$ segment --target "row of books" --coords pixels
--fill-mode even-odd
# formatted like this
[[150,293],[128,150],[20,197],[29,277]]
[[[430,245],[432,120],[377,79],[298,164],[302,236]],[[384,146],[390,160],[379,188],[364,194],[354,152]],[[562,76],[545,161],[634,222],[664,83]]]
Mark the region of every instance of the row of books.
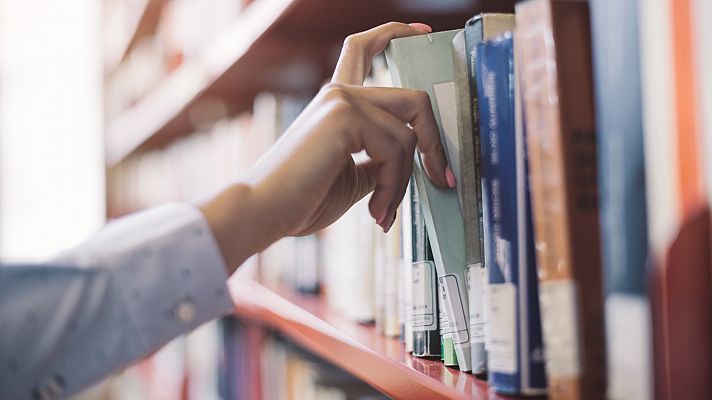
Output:
[[[448,157],[458,182],[457,190],[435,188],[426,178],[416,154],[414,175],[394,227],[387,235],[374,228],[364,199],[332,226],[310,237],[283,239],[258,257],[260,279],[268,285],[290,285],[303,292],[322,293],[328,305],[354,321],[375,324],[385,336],[401,336],[407,351],[418,357],[440,357],[446,365],[472,372],[502,393],[529,394],[549,393],[552,398],[601,398],[703,397],[712,393],[712,303],[708,201],[712,196],[712,162],[703,149],[712,150],[712,79],[705,72],[712,63],[712,29],[703,23],[712,13],[704,0],[598,0],[588,3],[580,0],[529,0],[518,3],[515,15],[482,14],[467,22],[463,29],[394,40],[385,54],[389,64],[376,60],[368,85],[393,85],[428,91]],[[222,120],[162,150],[144,153],[123,162],[109,172],[110,207],[113,216],[166,201],[185,200],[223,185],[246,170],[286,128],[306,103],[305,99],[264,93],[256,99],[253,113]]]
[[[132,105],[141,100],[167,76],[183,65],[189,65],[200,61],[211,44],[234,23],[252,1],[248,0],[174,0],[166,1],[144,0],[112,0],[106,2],[106,22],[104,28],[104,56],[107,69],[106,84],[106,116],[110,120]],[[141,17],[145,20],[155,19],[155,27],[139,25]],[[173,85],[181,83],[177,80]]]
[[222,320],[222,331],[224,346],[219,376],[221,377],[220,392],[222,398],[231,399],[308,399],[331,400],[354,399],[364,400],[386,399],[387,397],[364,383],[354,376],[331,364],[324,361],[279,335],[229,317]]
[[234,181],[248,170],[296,117],[307,103],[309,98],[295,95],[279,95],[266,92],[256,96],[252,112],[224,118],[204,124],[202,128],[162,148],[137,154],[108,171],[109,216],[117,216],[148,207],[173,201],[193,201],[197,195],[207,195]]
[[[532,395],[547,393],[554,399],[621,398],[709,398],[712,394],[712,271],[709,203],[712,199],[712,157],[705,157],[712,141],[712,94],[709,71],[712,66],[712,7],[706,1],[639,1],[599,0],[589,3],[583,0],[528,0],[517,3],[515,14],[481,14],[468,21],[462,29],[392,40],[385,53],[394,86],[427,91],[448,158],[458,182],[457,190],[435,187],[427,178],[417,153],[409,195],[401,210],[405,316],[402,320],[406,349],[421,357],[441,354],[446,363],[488,379],[491,388],[502,393]],[[441,318],[428,318],[439,309]]]

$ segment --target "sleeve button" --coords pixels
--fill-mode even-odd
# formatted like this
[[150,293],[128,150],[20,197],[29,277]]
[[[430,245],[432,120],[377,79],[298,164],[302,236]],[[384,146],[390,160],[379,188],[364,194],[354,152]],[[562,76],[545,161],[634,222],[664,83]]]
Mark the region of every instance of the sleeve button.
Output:
[[186,298],[177,302],[173,313],[175,318],[181,322],[185,324],[189,324],[195,319],[196,313],[196,305],[190,298]]

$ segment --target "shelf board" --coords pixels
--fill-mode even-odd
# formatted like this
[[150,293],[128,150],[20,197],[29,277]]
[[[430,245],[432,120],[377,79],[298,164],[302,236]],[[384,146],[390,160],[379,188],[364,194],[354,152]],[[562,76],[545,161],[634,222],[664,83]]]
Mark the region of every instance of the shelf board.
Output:
[[119,64],[125,60],[132,49],[140,39],[153,34],[157,29],[160,18],[162,8],[166,0],[137,0],[137,9],[132,16],[131,23],[131,27],[125,37],[121,38],[120,44],[108,54],[105,55],[107,58],[105,67],[107,71],[113,71]]
[[435,30],[450,29],[463,25],[467,18],[482,10],[508,12],[513,10],[513,0],[480,0],[456,9],[434,10],[414,9],[406,0],[364,0],[356,2],[347,0],[256,0],[248,6],[226,32],[222,33],[199,60],[188,62],[169,75],[149,94],[107,124],[106,159],[109,166],[117,164],[133,153],[162,146],[195,129],[195,124],[191,119],[191,109],[202,102],[218,100],[224,103],[229,114],[247,110],[251,107],[254,96],[261,91],[268,90],[284,92],[314,92],[323,80],[328,77],[338,54],[338,49],[345,36],[391,20],[408,22],[421,21],[429,23]]
[[185,131],[191,128],[188,113],[189,106],[196,103],[203,94],[207,92],[211,85],[233,65],[243,60],[252,46],[291,5],[300,0],[259,0],[248,6],[228,30],[221,35],[200,60],[192,62],[186,62],[164,79],[157,88],[112,121],[107,128],[106,156],[108,165],[114,165],[142,146],[161,139],[167,131]]
[[359,324],[348,320],[329,308],[320,296],[304,295],[285,288],[269,288],[248,277],[239,277],[244,279],[231,279],[230,290],[236,305],[236,316],[243,319],[255,321],[279,332],[310,351],[343,369],[391,397],[401,399],[504,399],[488,389],[488,385],[471,374],[445,367],[441,361],[418,358],[406,353],[403,345],[398,339],[385,337],[379,334],[373,326]]

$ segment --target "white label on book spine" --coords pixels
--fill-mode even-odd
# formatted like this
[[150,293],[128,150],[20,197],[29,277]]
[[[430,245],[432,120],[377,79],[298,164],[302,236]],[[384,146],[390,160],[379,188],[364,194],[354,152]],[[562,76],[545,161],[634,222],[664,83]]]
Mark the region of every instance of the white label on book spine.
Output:
[[516,352],[517,348],[516,341],[516,286],[511,283],[501,283],[497,284],[489,284],[487,288],[489,295],[489,333],[488,340],[489,344],[488,349],[488,367],[491,371],[511,374],[517,372],[517,365]]
[[469,310],[470,316],[470,327],[472,343],[484,343],[485,339],[485,318],[484,305],[487,276],[487,270],[483,268],[481,263],[469,265],[467,269],[468,285]]
[[651,324],[649,307],[643,296],[636,296],[620,294],[611,294],[606,297],[605,307],[608,353],[608,375],[609,379],[608,398],[613,400],[634,399],[644,400],[653,398],[651,370],[652,360],[651,353],[652,347],[650,329]]
[[437,329],[437,322],[435,319],[436,292],[435,287],[435,267],[432,261],[421,261],[412,263],[412,326],[414,331],[434,330]]
[[542,328],[545,348],[546,370],[551,376],[564,377],[574,377],[580,375],[580,359],[578,338],[576,305],[577,305],[577,295],[574,283],[570,280],[540,282],[539,290],[541,310]]
[[[453,273],[439,277],[439,282],[442,289],[441,298],[446,308],[446,312],[448,317],[448,331],[452,336],[454,344],[464,344],[469,342],[469,332],[467,326],[467,320],[465,316],[465,307],[463,301],[466,300],[461,297],[458,285],[461,284]],[[448,302],[448,297],[453,300]]]

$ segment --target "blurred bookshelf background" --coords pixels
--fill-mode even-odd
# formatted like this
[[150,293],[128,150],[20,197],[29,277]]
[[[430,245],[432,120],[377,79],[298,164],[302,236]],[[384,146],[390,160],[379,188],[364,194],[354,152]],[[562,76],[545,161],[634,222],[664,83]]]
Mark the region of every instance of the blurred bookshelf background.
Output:
[[[286,129],[330,77],[345,36],[390,21],[429,23],[435,32],[461,28],[478,13],[515,13],[515,0],[66,0],[61,2],[0,0],[0,258],[4,261],[40,259],[75,244],[114,218],[167,202],[189,201],[217,190],[245,172]],[[260,399],[498,398],[501,391],[487,385],[487,371],[471,371],[455,358],[452,342],[458,321],[449,321],[440,307],[446,302],[431,263],[414,268],[416,261],[434,261],[425,229],[415,188],[411,187],[392,230],[385,235],[370,219],[365,198],[336,223],[315,235],[284,239],[247,261],[229,283],[237,307],[234,315],[206,325],[174,341],[149,358],[87,391],[81,399]],[[712,10],[703,0],[657,0],[639,8],[643,1],[591,0],[592,21],[569,28],[555,24],[565,13],[552,15],[552,38],[567,29],[589,37],[595,57],[565,64],[562,57],[553,61],[595,87],[598,129],[624,132],[604,144],[623,151],[625,131],[640,136],[635,159],[642,163],[642,137],[645,124],[646,154],[657,154],[665,162],[614,166],[665,180],[648,188],[648,202],[664,221],[640,222],[626,210],[602,216],[603,261],[596,266],[606,294],[597,294],[601,310],[610,291],[644,296],[643,310],[608,312],[638,307],[616,296],[617,307],[606,306],[607,361],[602,355],[596,374],[620,385],[610,371],[635,374],[634,393],[625,387],[607,391],[611,398],[675,398],[680,387],[712,395],[712,339],[699,343],[700,359],[685,381],[665,374],[689,351],[675,346],[711,331],[708,316],[683,327],[695,331],[682,339],[673,335],[653,344],[650,306],[666,319],[656,326],[676,323],[680,307],[693,307],[694,315],[709,314],[712,297],[708,286],[694,289],[706,301],[693,304],[680,294],[691,287],[682,277],[666,287],[669,272],[641,274],[669,261],[666,248],[685,224],[712,195],[712,169],[703,149],[711,143],[712,80],[703,72],[712,69],[712,32],[703,23]],[[703,267],[685,277],[710,278],[709,245],[709,226],[683,242],[681,253],[703,255],[684,264]],[[365,85],[394,85],[384,56],[378,56]],[[606,275],[607,259],[622,251],[630,281]],[[696,137],[692,145],[682,139],[679,154],[666,154],[662,126],[682,137]],[[601,189],[607,203],[619,201],[629,207],[646,198],[631,199],[610,189],[633,182],[614,182]],[[606,392],[606,382],[568,397],[566,390],[552,393],[553,398],[599,398]],[[616,228],[635,252],[651,252],[640,260],[610,244]],[[635,362],[612,356],[627,343],[643,352]],[[606,96],[622,86],[635,96],[623,107]],[[604,106],[617,107],[635,120],[631,128]],[[641,48],[640,68],[628,65],[627,52]],[[414,324],[435,326],[433,341],[427,341],[427,329],[414,329]],[[519,6],[544,0],[517,2],[517,24],[526,20]],[[646,329],[640,338],[618,332],[642,327]],[[667,109],[675,109],[677,120],[660,120]],[[665,304],[669,296],[682,296],[676,307]],[[519,114],[520,122],[535,132],[535,124]],[[600,65],[604,53],[611,58],[611,70]],[[544,363],[541,346],[529,356]],[[567,377],[592,371],[578,365]],[[692,82],[676,79],[692,70]],[[522,97],[524,111],[537,110]],[[469,320],[469,333],[482,329]],[[628,315],[642,318],[626,326]],[[696,165],[682,166],[688,155]],[[658,79],[676,87],[651,84]],[[679,182],[666,180],[672,170]],[[539,25],[530,22],[532,37]],[[656,23],[666,28],[654,34]],[[518,388],[509,394],[529,394]],[[601,319],[599,341],[604,335]]]

